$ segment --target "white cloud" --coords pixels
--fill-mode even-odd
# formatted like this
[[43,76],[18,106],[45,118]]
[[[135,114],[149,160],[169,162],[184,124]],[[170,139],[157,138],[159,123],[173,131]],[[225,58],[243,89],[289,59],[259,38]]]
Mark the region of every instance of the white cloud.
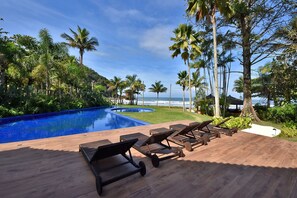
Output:
[[101,57],[105,57],[110,55],[106,53],[101,51],[92,51],[91,53],[95,55]]
[[172,37],[172,32],[174,28],[173,26],[165,25],[159,25],[147,30],[146,30],[140,38],[139,42],[139,46],[144,49],[150,52],[160,56],[164,56],[169,57],[170,55],[169,46],[173,44],[172,43],[169,38]]
[[103,9],[105,14],[112,22],[117,23],[124,21],[131,20],[131,19],[134,20],[148,22],[155,22],[158,20],[153,17],[148,16],[144,14],[140,11],[136,9],[125,9],[127,10],[122,9],[120,10],[112,7],[108,7]]
[[12,0],[8,1],[5,1],[1,2],[1,6],[6,7],[12,10],[13,11],[23,13],[29,13],[32,15],[34,15],[40,17],[40,15],[50,17],[58,17],[68,19],[72,19],[61,12],[60,12],[55,9],[47,7],[44,5],[39,1],[27,0],[23,2],[19,3],[21,2],[18,0]]

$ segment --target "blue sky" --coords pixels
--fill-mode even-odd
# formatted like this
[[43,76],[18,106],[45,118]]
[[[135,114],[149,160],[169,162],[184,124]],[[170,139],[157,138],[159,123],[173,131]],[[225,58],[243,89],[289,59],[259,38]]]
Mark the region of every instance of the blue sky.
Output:
[[[4,22],[1,22],[1,26],[12,35],[17,33],[37,37],[39,30],[47,27],[55,42],[65,41],[59,36],[63,33],[69,33],[69,28],[76,29],[77,25],[90,31],[91,35],[97,38],[100,44],[97,51],[91,52],[86,52],[84,56],[84,64],[88,66],[109,79],[118,76],[124,78],[128,74],[137,74],[145,83],[148,89],[153,82],[160,80],[168,88],[172,83],[172,97],[181,97],[182,93],[181,88],[176,84],[178,71],[187,69],[182,60],[179,58],[172,59],[168,47],[172,44],[169,38],[173,36],[172,30],[182,23],[186,23],[185,12],[185,1],[179,0],[127,0],[123,1],[119,0],[21,0],[1,0],[0,13],[0,17],[4,18]],[[238,78],[240,74],[232,74],[230,85],[230,93],[238,97],[240,95],[232,92],[233,85],[233,81]],[[240,64],[236,62],[232,65],[232,70],[242,70]],[[74,49],[70,49],[70,53],[78,57],[78,50]],[[145,96],[155,96],[155,93],[149,93],[147,89]],[[169,96],[169,91],[159,96],[164,97]]]

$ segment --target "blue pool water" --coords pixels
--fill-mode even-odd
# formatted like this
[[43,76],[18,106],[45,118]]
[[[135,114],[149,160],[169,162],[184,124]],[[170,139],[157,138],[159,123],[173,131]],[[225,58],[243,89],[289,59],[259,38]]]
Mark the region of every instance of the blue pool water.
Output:
[[112,111],[117,112],[153,112],[154,110],[150,108],[124,108],[120,107],[122,108],[115,108],[111,109]]
[[137,120],[120,115],[112,112],[110,108],[95,108],[97,109],[92,109],[72,111],[50,114],[43,114],[35,116],[21,116],[17,118],[0,119],[0,143],[14,142],[19,141],[36,139],[68,135],[90,132],[114,129],[130,127],[144,125],[148,124],[147,123]]

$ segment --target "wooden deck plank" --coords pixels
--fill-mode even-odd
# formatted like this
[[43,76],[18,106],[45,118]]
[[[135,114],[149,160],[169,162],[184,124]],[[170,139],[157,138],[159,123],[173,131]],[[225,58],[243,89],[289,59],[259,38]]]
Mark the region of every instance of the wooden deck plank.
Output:
[[[159,168],[154,168],[149,160],[133,148],[132,153],[136,161],[143,160],[147,165],[147,174],[144,178],[137,174],[104,187],[104,197],[111,197],[229,197],[297,197],[297,143],[240,132],[231,137],[222,135],[222,138],[214,139],[206,146],[199,146],[192,152],[184,151],[187,157],[162,161]],[[0,197],[98,197],[96,190],[94,177],[83,157],[78,151],[78,144],[105,139],[115,142],[119,141],[119,135],[141,132],[148,135],[150,129],[158,128],[180,123],[186,124],[191,121],[181,121],[100,132],[89,133],[12,143],[0,144]]]

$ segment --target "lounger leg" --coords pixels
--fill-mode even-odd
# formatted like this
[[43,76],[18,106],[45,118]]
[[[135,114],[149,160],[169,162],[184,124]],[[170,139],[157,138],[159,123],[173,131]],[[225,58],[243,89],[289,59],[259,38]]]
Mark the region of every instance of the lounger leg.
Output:
[[143,177],[146,173],[146,167],[144,163],[145,162],[140,161],[139,164],[141,177],[142,175]]
[[151,159],[153,166],[157,168],[158,167],[159,167],[160,160],[159,159],[157,155],[156,154],[152,154],[154,155],[151,155]]
[[207,134],[203,134],[202,139],[202,144],[204,145],[208,145],[208,143],[210,140],[208,135]]
[[101,195],[102,193],[102,180],[100,176],[97,176],[96,179],[96,189],[98,194]]
[[186,149],[187,150],[191,152],[192,150],[193,152],[192,146],[190,142],[184,142],[184,146]]

